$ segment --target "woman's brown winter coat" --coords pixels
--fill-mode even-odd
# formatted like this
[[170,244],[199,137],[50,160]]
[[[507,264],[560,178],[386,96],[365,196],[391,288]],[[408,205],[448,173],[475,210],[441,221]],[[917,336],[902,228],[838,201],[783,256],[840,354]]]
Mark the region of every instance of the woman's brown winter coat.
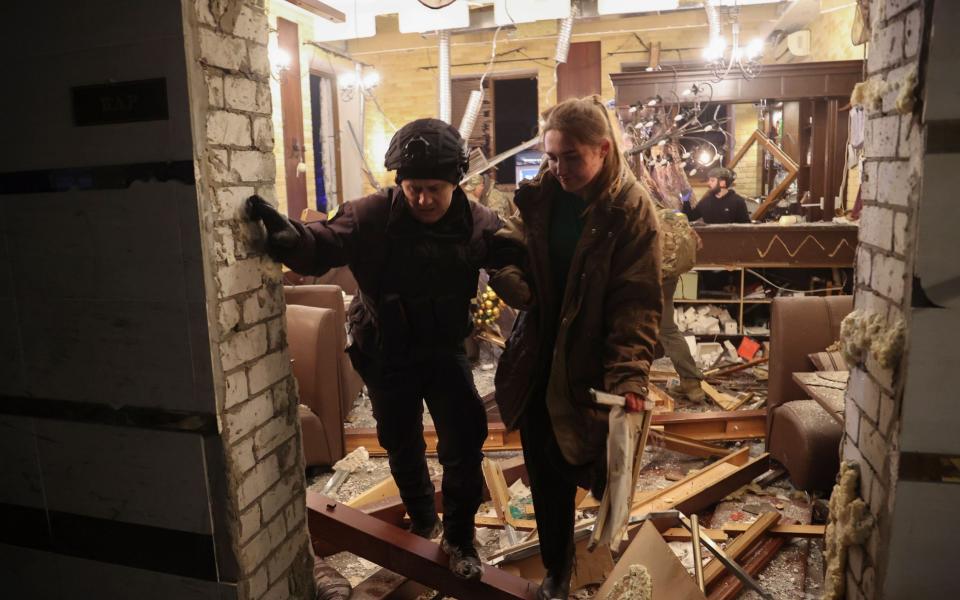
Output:
[[555,297],[549,253],[549,232],[553,196],[561,191],[558,181],[547,171],[519,189],[514,199],[519,212],[497,235],[525,245],[527,264],[500,270],[491,280],[491,285],[506,302],[523,310],[500,361],[496,377],[496,399],[506,426],[516,428],[537,383],[546,381],[546,401],[556,437],[566,461],[579,466],[603,457],[607,432],[607,409],[595,404],[589,393],[590,388],[621,395],[632,392],[645,397],[649,369],[652,362],[662,307],[659,245],[654,205],[631,174],[624,169],[612,195],[604,192],[587,208],[583,231],[572,258],[563,299]]

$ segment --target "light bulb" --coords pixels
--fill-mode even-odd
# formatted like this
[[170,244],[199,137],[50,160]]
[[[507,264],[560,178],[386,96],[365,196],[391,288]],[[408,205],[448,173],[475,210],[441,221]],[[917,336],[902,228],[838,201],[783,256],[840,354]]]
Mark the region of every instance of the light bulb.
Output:
[[755,38],[747,45],[745,52],[747,58],[751,60],[758,58],[762,55],[764,47],[764,41],[760,38]]
[[710,153],[706,151],[702,151],[699,155],[697,160],[703,165],[707,165],[712,161],[712,157]]
[[629,109],[629,113],[634,113],[638,110],[636,106],[631,106]]
[[694,168],[689,171],[689,175],[692,176],[696,175],[696,174],[698,171],[698,169]]
[[271,63],[276,70],[284,70],[289,68],[292,60],[290,53],[278,47],[271,46],[268,51],[269,58]]
[[658,146],[664,146],[666,143],[666,139],[663,139],[658,142]]
[[378,72],[374,70],[368,72],[364,75],[362,79],[363,87],[366,89],[371,89],[377,86],[380,82],[380,76]]
[[708,132],[713,130],[713,125],[711,124],[709,124],[705,126],[704,131]]
[[338,84],[341,88],[349,88],[357,86],[358,79],[357,74],[353,71],[346,71],[338,76],[337,80]]
[[726,42],[721,35],[711,39],[704,51],[703,56],[708,61],[715,61],[721,59],[726,47]]

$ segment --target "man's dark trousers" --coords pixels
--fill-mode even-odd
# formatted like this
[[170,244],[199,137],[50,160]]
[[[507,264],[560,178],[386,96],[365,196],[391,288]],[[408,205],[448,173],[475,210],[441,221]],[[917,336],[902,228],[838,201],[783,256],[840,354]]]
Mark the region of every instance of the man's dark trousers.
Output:
[[388,453],[390,469],[413,524],[420,527],[430,524],[435,517],[434,489],[426,462],[422,420],[423,405],[425,401],[437,432],[439,461],[443,468],[442,486],[444,535],[453,544],[465,544],[473,541],[475,514],[482,501],[483,482],[482,467],[482,445],[487,436],[486,412],[474,385],[472,373],[464,352],[459,350],[454,352],[436,352],[427,359],[405,364],[371,360],[361,372],[370,396],[380,444]]

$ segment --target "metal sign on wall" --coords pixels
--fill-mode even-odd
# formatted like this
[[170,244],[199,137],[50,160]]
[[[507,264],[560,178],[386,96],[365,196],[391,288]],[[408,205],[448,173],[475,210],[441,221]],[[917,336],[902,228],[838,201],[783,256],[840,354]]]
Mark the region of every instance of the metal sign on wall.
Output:
[[71,88],[74,122],[76,126],[87,126],[161,120],[168,119],[167,91],[165,77],[153,79],[80,86]]

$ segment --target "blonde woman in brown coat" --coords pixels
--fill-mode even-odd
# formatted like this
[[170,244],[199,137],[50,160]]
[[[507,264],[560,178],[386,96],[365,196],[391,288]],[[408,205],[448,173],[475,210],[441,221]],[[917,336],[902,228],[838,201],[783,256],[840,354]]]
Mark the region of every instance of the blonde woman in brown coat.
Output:
[[597,97],[566,100],[545,113],[542,134],[546,156],[539,175],[516,192],[517,215],[497,235],[524,246],[524,263],[499,270],[490,282],[503,299],[522,311],[499,363],[496,379],[496,398],[506,426],[520,429],[527,469],[530,477],[543,562],[547,572],[537,598],[567,598],[573,563],[574,498],[578,486],[590,489],[599,498],[605,483],[607,411],[591,399],[590,387],[627,397],[627,410],[638,410],[647,393],[648,370],[653,357],[662,305],[659,247],[654,206],[625,164],[605,108]]

